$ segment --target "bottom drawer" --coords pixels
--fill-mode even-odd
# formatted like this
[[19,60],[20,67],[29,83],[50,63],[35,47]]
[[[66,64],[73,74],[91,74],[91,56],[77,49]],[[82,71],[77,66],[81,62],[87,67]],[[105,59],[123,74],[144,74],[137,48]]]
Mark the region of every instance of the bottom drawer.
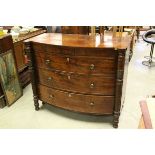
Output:
[[42,85],[38,85],[38,91],[39,99],[50,104],[66,109],[79,112],[94,114],[99,115],[107,114],[111,114],[113,113],[114,103],[114,96],[105,96],[87,95],[71,93],[63,91],[56,90]]

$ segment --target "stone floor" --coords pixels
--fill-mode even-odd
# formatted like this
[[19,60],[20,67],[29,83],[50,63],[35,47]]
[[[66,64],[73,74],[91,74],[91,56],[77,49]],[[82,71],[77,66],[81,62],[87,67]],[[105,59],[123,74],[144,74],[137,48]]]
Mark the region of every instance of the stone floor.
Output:
[[[41,108],[38,112],[34,110],[33,102],[31,84],[24,89],[24,95],[15,103],[10,107],[6,107],[0,110],[0,128],[10,128],[8,129],[17,128],[21,129],[24,128],[80,128],[93,129],[91,128],[102,129],[113,129],[111,122],[113,118],[109,116],[103,117],[92,116],[76,113],[71,112],[51,106],[47,105],[41,106]],[[149,68],[147,66],[141,65],[145,55],[149,55],[150,49],[150,45],[149,45],[141,40],[135,44],[134,53],[129,65],[128,72],[127,86],[126,93],[126,99],[120,117],[119,128],[128,129],[137,129],[138,125],[141,115],[139,104],[140,100],[145,98],[149,95],[155,94],[155,67]]]

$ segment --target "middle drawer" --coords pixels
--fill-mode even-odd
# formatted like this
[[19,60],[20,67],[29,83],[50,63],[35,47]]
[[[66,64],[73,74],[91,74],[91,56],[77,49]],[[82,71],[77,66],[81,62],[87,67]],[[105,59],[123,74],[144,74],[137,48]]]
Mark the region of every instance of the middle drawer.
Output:
[[87,94],[109,95],[114,95],[115,79],[114,77],[109,77],[101,75],[94,75],[76,74],[71,74],[64,72],[52,71],[44,69],[40,69],[40,68],[36,70],[37,72],[39,83],[46,86],[51,87],[56,89],[65,90]]

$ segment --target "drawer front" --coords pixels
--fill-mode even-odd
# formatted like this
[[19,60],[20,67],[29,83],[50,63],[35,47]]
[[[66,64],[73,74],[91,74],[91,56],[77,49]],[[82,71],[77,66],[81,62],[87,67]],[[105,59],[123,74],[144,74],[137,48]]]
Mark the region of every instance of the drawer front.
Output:
[[76,56],[85,56],[100,57],[113,57],[117,58],[117,52],[112,48],[75,48],[75,51],[74,52]]
[[86,95],[70,93],[63,91],[59,91],[51,88],[45,87],[47,86],[38,85],[38,91],[39,99],[50,104],[66,109],[74,111],[99,115],[106,114],[113,114],[114,102],[114,96],[104,96]]
[[105,74],[114,75],[116,71],[116,63],[114,58],[106,57],[94,57],[76,56],[69,56],[71,57],[63,56],[59,56],[45,53],[37,52],[39,53],[35,53],[37,66],[38,65],[41,68],[53,69],[58,70],[69,72],[85,74]]
[[114,95],[115,82],[115,78],[113,77],[109,77],[98,75],[88,76],[90,75],[85,75],[69,74],[61,72],[52,71],[40,69],[38,70],[37,70],[39,82],[40,83],[49,87],[56,88],[56,89],[72,91],[81,93],[90,94],[110,95]]
[[58,46],[43,44],[33,43],[33,51],[37,53],[40,52],[51,54],[60,55],[77,56],[91,56],[95,57],[93,56],[102,57],[117,57],[117,55],[116,51],[112,48],[84,48],[70,47]]
[[60,47],[54,46],[41,44],[33,43],[33,49],[35,53],[41,52],[44,53],[52,54],[59,55],[74,55],[74,49],[72,48],[64,47],[58,46]]

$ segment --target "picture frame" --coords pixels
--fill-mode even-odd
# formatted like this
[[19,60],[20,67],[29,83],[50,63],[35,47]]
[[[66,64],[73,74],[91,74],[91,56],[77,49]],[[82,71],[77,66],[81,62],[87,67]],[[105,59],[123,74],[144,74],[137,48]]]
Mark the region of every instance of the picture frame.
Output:
[[15,62],[14,58],[13,51],[12,49],[8,50],[8,51],[1,54],[0,55],[0,81],[4,94],[6,102],[6,103],[9,107],[11,105],[19,99],[23,94],[20,83],[19,84],[19,79]]

